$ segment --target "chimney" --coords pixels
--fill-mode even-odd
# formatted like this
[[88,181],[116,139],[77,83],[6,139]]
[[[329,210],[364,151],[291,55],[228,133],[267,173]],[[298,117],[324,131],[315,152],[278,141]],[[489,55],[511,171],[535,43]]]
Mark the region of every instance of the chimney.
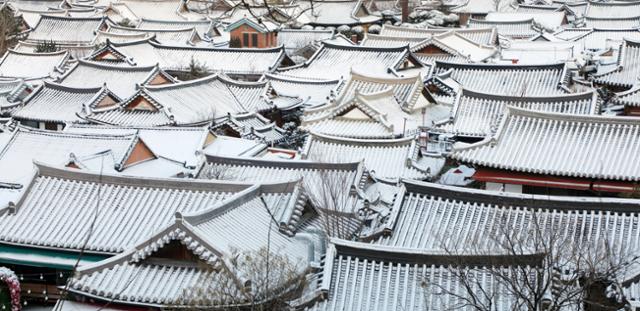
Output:
[[402,18],[402,22],[405,23],[409,22],[408,18],[409,16],[409,0],[401,0]]

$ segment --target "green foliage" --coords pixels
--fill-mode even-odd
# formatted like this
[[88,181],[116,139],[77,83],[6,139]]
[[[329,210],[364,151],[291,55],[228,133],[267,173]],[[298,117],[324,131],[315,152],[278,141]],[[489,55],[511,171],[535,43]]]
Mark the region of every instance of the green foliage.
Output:
[[36,45],[35,52],[38,53],[57,52],[59,49],[58,45],[53,41],[51,39],[50,41],[46,41],[40,42]]
[[175,74],[179,80],[185,81],[198,79],[206,76],[211,74],[205,65],[196,60],[192,56],[189,66],[188,70],[186,72]]
[[135,27],[135,25],[130,19],[126,18],[125,18],[118,22],[117,24],[122,27],[133,28]]

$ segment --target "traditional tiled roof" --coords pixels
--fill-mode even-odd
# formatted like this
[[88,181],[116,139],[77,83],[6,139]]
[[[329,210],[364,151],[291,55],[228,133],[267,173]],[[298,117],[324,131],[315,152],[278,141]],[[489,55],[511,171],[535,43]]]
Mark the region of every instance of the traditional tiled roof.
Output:
[[87,116],[87,119],[104,124],[138,126],[187,125],[203,124],[217,118],[225,117],[230,114],[250,112],[269,109],[273,106],[268,105],[266,93],[269,88],[266,82],[238,82],[219,75],[212,75],[200,79],[168,85],[150,86],[141,87],[137,92],[118,105],[102,109],[94,109],[92,114]]
[[166,74],[156,66],[139,66],[135,67],[121,66],[116,66],[99,63],[80,60],[76,65],[71,68],[58,78],[58,81],[61,85],[74,88],[101,87],[106,83],[107,87],[120,98],[123,99],[130,97],[136,92],[136,85],[142,85],[152,83],[153,79],[160,76],[169,83],[174,82],[170,75]]
[[[318,275],[316,294],[320,297],[304,310],[311,311],[359,311],[379,309],[384,310],[474,310],[467,301],[474,299],[480,305],[485,303],[498,310],[520,310],[521,302],[517,302],[513,295],[508,294],[508,289],[501,287],[501,281],[490,265],[471,260],[467,261],[474,268],[458,270],[451,266],[451,260],[427,255],[409,253],[404,250],[373,247],[365,243],[359,243],[336,239],[332,239],[328,247],[323,269]],[[493,264],[502,264],[506,270],[509,263],[504,260],[489,258]],[[474,280],[467,283],[461,282],[460,272]],[[469,297],[469,292],[474,293],[482,292],[488,294]],[[523,271],[534,270],[523,265]],[[490,303],[486,297],[493,297]],[[493,295],[500,295],[499,300]]]
[[[141,40],[151,37],[149,33],[141,32],[124,32],[120,33],[104,31],[97,31],[96,40],[96,44],[107,44],[107,41],[112,42],[119,43],[123,43]],[[94,50],[92,49],[91,53],[87,54],[93,54]]]
[[[409,28],[384,24],[379,35],[391,37],[414,38],[420,38],[425,39],[433,35],[441,34],[452,30],[448,28],[444,29],[431,28],[427,29]],[[468,39],[477,43],[492,46],[497,43],[497,29],[494,27],[489,27],[487,28],[477,28],[473,29],[467,28],[455,29],[454,31],[458,34]]]
[[0,116],[4,116],[8,115],[16,108],[20,105],[22,100],[30,93],[33,91],[33,87],[29,85],[22,79],[12,79],[10,80],[0,80]]
[[594,82],[611,86],[619,86],[629,88],[637,84],[640,76],[640,40],[636,41],[628,39],[625,39],[620,49],[619,56],[618,54],[617,68],[610,72],[594,76]]
[[137,27],[143,29],[173,30],[179,30],[187,28],[195,28],[201,36],[209,38],[216,36],[216,30],[214,26],[214,22],[209,20],[192,21],[180,20],[155,20],[142,18]]
[[[540,12],[534,13],[512,12],[490,12],[484,19],[488,21],[503,22],[512,22],[533,19],[534,23],[542,29],[553,30],[560,28],[565,23],[566,15],[564,11],[558,11],[556,12]],[[498,32],[502,34],[499,27]]]
[[349,139],[323,135],[316,133],[310,133],[301,155],[303,159],[322,162],[352,162],[364,160],[365,165],[368,170],[372,171],[375,176],[382,178],[394,179],[399,177],[423,180],[431,177],[431,171],[439,171],[441,163],[429,163],[428,159],[421,155],[415,139],[411,137],[399,139],[371,140]]
[[640,85],[637,85],[632,88],[626,91],[615,94],[615,96],[612,101],[617,104],[622,105],[633,107],[640,107]]
[[560,39],[578,42],[587,50],[603,50],[607,48],[618,48],[625,38],[633,40],[640,40],[640,32],[637,28],[619,29],[615,29],[597,28],[593,29],[589,28],[570,28],[555,33],[554,36]]
[[550,112],[574,115],[591,115],[599,113],[600,106],[596,92],[592,92],[544,97],[502,96],[475,92],[463,89],[455,100],[451,119],[441,127],[445,130],[461,136],[482,137],[492,134],[497,128],[508,106],[544,112]]
[[408,46],[403,47],[385,48],[378,48],[355,46],[346,46],[323,43],[322,47],[305,63],[295,66],[280,69],[279,74],[289,76],[310,79],[323,79],[325,80],[336,79],[347,76],[351,70],[356,70],[365,71],[374,75],[389,75],[395,73],[408,61],[417,67],[422,67],[422,65],[409,50]]
[[[0,216],[0,240],[6,243],[19,244],[24,246],[53,248],[72,251],[79,251],[83,248],[90,252],[111,254],[124,251],[130,246],[140,242],[171,223],[176,212],[190,213],[205,210],[213,207],[234,193],[247,189],[251,185],[225,182],[195,181],[176,179],[157,179],[109,176],[83,172],[75,169],[60,169],[38,165],[38,172],[24,194],[11,210],[5,207]],[[99,217],[92,233],[88,236],[93,217]]]
[[49,53],[37,53],[19,52],[12,50],[8,50],[0,61],[0,77],[7,77],[29,79],[39,79],[49,77],[68,60],[69,54],[65,51],[61,51]]
[[[525,231],[532,219],[531,214],[534,213],[540,223],[552,223],[562,219],[562,225],[557,227],[555,234],[573,234],[575,241],[592,241],[606,237],[613,245],[624,245],[630,249],[640,249],[640,244],[632,237],[638,229],[633,224],[640,215],[635,207],[640,202],[629,199],[609,199],[578,197],[576,198],[502,193],[413,181],[404,181],[402,190],[396,198],[393,211],[387,222],[372,235],[364,237],[373,244],[391,248],[402,249],[417,253],[446,254],[446,249],[454,246],[448,243],[455,243],[460,250],[473,243],[474,247],[491,249],[491,243],[495,243],[494,234],[489,231],[495,228],[495,221],[509,220],[512,224],[500,224],[506,227],[513,227],[516,219],[523,220],[514,228]],[[504,249],[494,246],[496,252]]]
[[331,30],[312,30],[290,29],[283,29],[278,31],[277,41],[278,45],[283,45],[289,52],[294,51],[314,43],[319,42],[323,40],[332,38],[335,33]]
[[640,4],[632,1],[625,1],[603,2],[588,1],[588,6],[585,14],[587,17],[600,18],[625,18],[636,17],[640,16]]
[[[407,38],[392,36],[387,36],[368,34],[360,44],[364,46],[377,47],[396,47],[409,45],[411,49],[422,62],[429,62],[435,60],[452,60],[478,62],[484,61],[498,52],[494,47],[485,46],[474,42],[453,31],[442,33],[443,34],[434,35],[427,39],[415,38]],[[446,52],[446,55],[421,54],[420,50],[432,45]]]
[[370,15],[365,6],[363,1],[351,1],[332,0],[328,1],[317,2],[307,1],[299,1],[298,4],[302,14],[307,19],[306,23],[321,25],[334,26],[348,25],[369,24],[379,21],[382,17]]
[[539,31],[534,28],[534,20],[532,19],[516,21],[488,21],[484,20],[470,19],[468,26],[470,28],[487,28],[496,27],[499,35],[511,38],[518,39],[524,39],[531,38],[539,34]]
[[436,62],[433,74],[441,79],[451,79],[458,83],[463,88],[475,91],[500,95],[543,96],[565,94],[563,87],[568,83],[569,73],[563,63],[539,65],[506,65],[484,64],[461,64],[441,62]]
[[137,35],[144,34],[144,38],[137,38],[142,39],[154,36],[159,43],[167,45],[188,45],[192,46],[201,40],[195,27],[179,29],[162,29],[140,28],[133,28],[110,25],[107,31],[109,34],[130,35]]
[[97,31],[105,26],[105,18],[101,17],[63,17],[43,15],[38,23],[28,37],[28,41],[47,41],[51,40],[60,43],[89,44],[93,42]]
[[514,41],[502,48],[501,53],[501,60],[512,63],[515,59],[518,64],[545,64],[572,61],[576,58],[582,50],[578,43],[562,41]]
[[277,143],[283,140],[285,131],[270,120],[255,112],[242,114],[230,115],[221,120],[217,120],[213,126],[212,129],[224,130],[225,128],[229,128],[237,133],[241,138],[258,140],[270,145]]
[[[298,205],[297,191],[286,184],[278,189],[273,185],[259,185],[248,188],[222,203],[200,212],[179,212],[172,225],[160,227],[157,233],[118,256],[80,269],[78,276],[71,283],[72,292],[84,294],[103,300],[112,300],[119,304],[141,305],[150,307],[194,305],[188,299],[197,298],[196,288],[214,288],[218,286],[240,286],[236,289],[226,288],[235,292],[236,297],[209,297],[205,300],[198,299],[200,305],[207,306],[244,302],[241,292],[251,290],[251,278],[260,277],[248,273],[238,267],[242,260],[236,257],[249,252],[255,252],[269,244],[271,254],[283,256],[293,263],[300,273],[305,271],[311,263],[318,263],[314,249],[321,241],[319,237],[310,234],[304,239],[289,236],[278,231],[278,226],[270,224],[280,209],[291,209]],[[181,245],[193,258],[164,260],[156,254],[171,245]],[[215,284],[223,279],[226,272],[227,278],[233,280],[230,284]],[[255,236],[271,236],[270,241],[255,238]],[[139,286],[129,286],[131,276]]]
[[587,17],[584,19],[585,27],[594,28],[617,29],[629,29],[636,28],[636,29],[640,27],[640,16],[633,16],[635,17],[621,18],[599,18]]
[[455,147],[451,155],[455,159],[480,166],[527,173],[586,178],[595,178],[609,180],[636,181],[640,180],[640,171],[633,159],[639,147],[639,136],[640,122],[634,118],[594,116],[583,116],[536,112],[513,108],[509,108],[495,134],[476,144]]
[[303,103],[309,106],[316,106],[321,105],[327,102],[329,98],[335,96],[336,90],[343,82],[342,80],[314,80],[300,79],[273,74],[265,74],[265,80],[269,82],[272,88],[280,95],[297,97],[303,100]]
[[[129,58],[138,66],[148,66],[157,64],[165,70],[188,71],[193,60],[211,72],[222,72],[230,74],[244,74],[259,75],[269,72],[273,72],[281,63],[285,59],[286,55],[283,47],[260,49],[214,48],[176,46],[168,46],[157,43],[149,39],[139,41],[119,44],[111,43],[109,47],[114,48]],[[89,59],[93,59],[103,50],[98,50]]]
[[23,106],[13,113],[14,118],[20,120],[29,120],[43,122],[48,122],[69,123],[81,121],[78,115],[84,110],[97,104],[106,97],[110,96],[115,103],[121,99],[114,95],[105,87],[80,89],[66,87],[48,82],[45,82],[43,86],[39,87],[24,100]]

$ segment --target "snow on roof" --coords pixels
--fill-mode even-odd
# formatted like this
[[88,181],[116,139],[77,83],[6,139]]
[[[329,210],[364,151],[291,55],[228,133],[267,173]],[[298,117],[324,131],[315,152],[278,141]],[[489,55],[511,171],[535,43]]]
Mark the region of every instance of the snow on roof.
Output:
[[204,150],[206,155],[237,157],[243,156],[246,157],[250,157],[255,156],[263,152],[267,149],[267,145],[265,143],[258,141],[240,138],[217,135]]
[[627,106],[634,107],[640,107],[640,84],[637,84],[632,88],[624,92],[616,93],[614,99],[613,98],[614,103]]
[[20,52],[12,50],[8,50],[0,61],[0,76],[5,77],[29,79],[39,79],[52,76],[52,74],[68,60],[69,53],[65,51],[61,51],[48,53],[38,53]]
[[557,228],[557,234],[572,234],[576,236],[575,241],[584,241],[605,238],[614,243],[622,242],[631,249],[639,249],[640,245],[637,240],[631,238],[638,229],[633,224],[633,220],[640,215],[635,207],[640,201],[632,199],[610,199],[579,197],[569,197],[523,194],[515,194],[441,185],[423,182],[403,180],[404,190],[397,197],[392,213],[384,227],[390,230],[391,234],[364,237],[372,240],[371,244],[392,249],[400,249],[415,253],[446,254],[446,247],[452,247],[454,242],[460,250],[465,249],[465,245],[472,243],[486,247],[488,252],[504,251],[504,248],[493,245],[491,229],[494,228],[494,221],[508,219],[501,215],[507,215],[510,222],[520,219],[523,223],[502,224],[501,226],[519,228],[524,231],[528,226],[526,221],[532,221],[531,213],[536,213],[538,221],[546,223],[562,220],[563,225]]
[[[640,139],[639,135],[640,123],[636,118],[571,115],[530,111],[509,107],[496,133],[475,144],[455,147],[451,154],[454,159],[481,166],[513,171],[547,175],[627,181],[640,181],[640,168],[636,167],[637,162],[629,159],[635,159]],[[521,152],[512,152],[517,149]]]
[[625,18],[636,17],[640,16],[640,3],[631,1],[624,1],[602,2],[588,1],[588,6],[586,10],[585,16],[595,18]]
[[600,105],[596,91],[577,94],[571,94],[546,97],[530,97],[497,95],[473,92],[468,90],[462,90],[454,103],[454,109],[450,120],[442,126],[443,130],[462,136],[479,137],[490,135],[496,130],[507,106],[538,111],[558,113],[572,115],[591,115],[598,114],[600,110]]
[[396,139],[375,140],[371,139],[350,139],[324,135],[311,132],[305,144],[301,154],[303,159],[322,162],[352,162],[364,160],[366,170],[373,171],[375,176],[388,179],[411,178],[420,180],[430,178],[432,173],[440,170],[444,160],[426,161],[419,152],[415,139],[411,137]]
[[303,16],[307,19],[307,23],[314,24],[331,26],[352,25],[369,24],[379,21],[382,17],[370,15],[368,11],[363,4],[363,1],[349,1],[333,0],[317,2],[313,1],[299,1],[298,4]]
[[304,47],[310,44],[332,38],[334,36],[334,32],[331,30],[312,30],[286,29],[282,29],[278,31],[277,42],[278,45],[282,45],[288,50],[296,50]]
[[477,20],[479,19],[469,19],[468,28],[489,28],[493,27],[497,28],[498,35],[516,39],[526,39],[534,37],[540,33],[534,26],[534,19],[532,18],[528,19],[501,21]]
[[[136,91],[136,85],[143,85],[150,82],[155,77],[163,73],[159,70],[157,66],[141,66],[137,67],[115,66],[94,62],[79,60],[77,64],[64,73],[58,80],[61,85],[73,88],[100,87],[106,84],[109,89],[121,99],[126,99],[133,95]],[[165,73],[164,76],[169,77]]]
[[[175,306],[189,303],[187,292],[205,282],[211,282],[211,286],[217,286],[222,274],[228,273],[235,285],[246,286],[255,275],[243,274],[236,266],[240,261],[232,256],[242,255],[246,252],[254,252],[270,244],[270,253],[286,257],[302,273],[313,262],[319,261],[314,252],[315,245],[322,242],[319,236],[311,235],[306,239],[295,238],[281,232],[278,227],[270,225],[274,216],[278,219],[283,219],[302,206],[298,203],[300,192],[295,183],[277,185],[257,185],[248,188],[209,209],[197,212],[178,212],[172,225],[160,227],[158,232],[119,255],[95,264],[82,267],[77,277],[71,281],[71,288],[74,292],[91,295],[99,299],[112,300],[120,304],[127,304],[151,306]],[[193,254],[192,259],[159,260],[163,256],[156,256],[157,252],[171,244],[180,245]],[[221,300],[230,297],[212,297],[202,305],[216,305],[229,303]],[[129,286],[128,280],[134,274],[138,283],[144,286]],[[250,286],[238,290],[236,298],[243,302],[241,290],[251,290]],[[271,235],[269,242],[254,237]],[[158,282],[159,278],[175,281]]]
[[594,28],[617,29],[636,29],[640,27],[640,16],[633,16],[635,17],[621,18],[597,18],[587,17],[584,19],[585,27]]
[[557,38],[569,41],[573,41],[579,43],[586,50],[603,50],[609,48],[618,49],[620,45],[625,39],[640,40],[640,31],[636,28],[621,29],[579,28],[571,28],[562,30],[554,34]]
[[577,48],[578,44],[574,42],[556,41],[552,42],[538,41],[515,41],[510,42],[509,46],[502,49],[501,54],[501,59],[510,63],[516,59],[518,64],[544,64],[570,61],[574,59],[582,50]]
[[348,46],[329,44],[325,42],[319,50],[306,62],[302,64],[286,68],[279,69],[278,74],[286,76],[308,79],[323,79],[325,80],[336,79],[348,76],[352,69],[364,71],[373,75],[382,75],[391,76],[403,66],[404,62],[408,60],[414,65],[419,68],[424,67],[414,57],[409,50],[408,46],[403,47],[385,48],[378,48],[355,46]]
[[286,96],[291,96],[300,98],[308,106],[314,107],[326,103],[329,99],[330,96],[335,96],[335,92],[339,85],[344,82],[341,80],[312,80],[300,79],[274,74],[265,74],[264,78],[278,94]]
[[509,65],[487,64],[463,64],[440,62],[436,62],[433,75],[445,79],[450,79],[454,80],[464,88],[479,92],[501,95],[544,96],[566,94],[563,88],[568,82],[568,72],[564,63],[547,64],[539,65]]
[[[192,46],[200,40],[197,32],[194,27],[188,27],[181,29],[160,29],[138,28],[133,28],[110,25],[105,34],[112,35],[126,35],[140,39],[145,39],[154,36],[155,40],[163,44],[170,45],[185,45]],[[132,37],[132,40],[126,41],[120,41],[123,42],[129,42],[134,41]],[[140,37],[141,34],[144,37]]]
[[195,28],[201,36],[206,37],[211,37],[215,36],[214,22],[210,20],[199,20],[195,21],[177,20],[158,20],[142,18],[139,23],[137,28],[146,29],[169,30],[179,30],[187,28]]
[[619,86],[627,88],[631,88],[638,83],[638,79],[640,72],[640,40],[637,41],[625,38],[620,50],[616,68],[607,73],[599,74],[594,76],[594,82],[611,86]]
[[261,141],[269,145],[273,145],[283,140],[285,136],[285,130],[277,126],[276,123],[255,112],[252,112],[243,114],[229,115],[224,119],[216,121],[212,128],[223,130],[226,128],[233,130],[241,137],[247,139],[251,139]]
[[13,110],[19,106],[24,98],[29,95],[29,93],[33,91],[33,88],[29,85],[22,79],[10,79],[8,80],[0,80],[0,115],[9,115]]
[[[269,86],[264,82],[238,82],[219,75],[212,75],[200,79],[168,85],[148,86],[141,87],[136,93],[119,104],[103,109],[95,109],[86,118],[102,123],[115,125],[138,126],[185,125],[203,124],[219,118],[225,117],[229,114],[260,111],[271,109],[266,100],[266,93]],[[144,101],[146,105],[141,105],[138,101]]]
[[[90,252],[111,254],[120,252],[152,235],[172,222],[175,212],[193,212],[211,208],[234,193],[247,189],[251,185],[225,182],[195,181],[175,179],[155,179],[136,177],[121,177],[91,173],[86,173],[76,169],[61,169],[38,165],[36,175],[20,200],[16,203],[15,212],[5,211],[0,217],[0,240],[9,243],[17,243],[24,246],[56,248],[61,250],[80,251],[86,241],[86,250]],[[99,221],[87,241],[87,234],[97,210],[99,214]],[[98,204],[97,198],[99,192],[100,199]],[[46,197],[46,202],[40,201]]]
[[[59,43],[82,44],[89,44],[93,42],[95,37],[96,31],[100,29],[105,23],[105,17],[64,17],[43,15],[33,30],[28,36],[27,40],[32,41],[54,41]],[[68,30],[73,29],[73,31]]]
[[440,29],[436,28],[423,29],[394,26],[386,24],[382,28],[380,34],[382,36],[409,38],[420,38],[425,39],[431,36],[453,31],[462,36],[479,44],[491,46],[495,45],[497,41],[497,32],[495,27],[479,28],[464,28],[456,29],[444,28]]
[[566,16],[565,12],[561,11],[562,12],[545,12],[531,13],[515,12],[511,13],[499,12],[492,12],[488,14],[484,19],[488,21],[505,22],[512,22],[525,20],[532,19],[539,25],[546,29],[554,30],[561,27],[565,21]]
[[[18,109],[13,113],[13,117],[19,120],[32,120],[42,122],[72,123],[82,120],[77,116],[84,108],[93,105],[107,96],[112,96],[106,88],[102,87],[96,88],[78,89],[66,87],[45,81],[44,85],[34,91],[29,97],[24,100],[23,106]],[[115,100],[118,100],[116,96]]]
[[193,60],[211,72],[222,72],[232,74],[250,74],[257,75],[274,71],[286,56],[285,52],[283,47],[256,49],[246,48],[242,49],[234,48],[211,48],[162,45],[148,39],[140,41],[120,44],[112,43],[110,45],[134,61],[137,66],[150,66],[158,64],[166,70],[188,71]]

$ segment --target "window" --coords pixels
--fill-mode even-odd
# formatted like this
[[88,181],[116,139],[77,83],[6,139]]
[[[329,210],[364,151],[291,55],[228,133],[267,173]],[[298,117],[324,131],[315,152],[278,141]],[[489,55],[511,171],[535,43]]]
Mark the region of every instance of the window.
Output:
[[249,33],[243,33],[243,39],[242,46],[244,47],[248,47],[249,45]]
[[45,129],[47,130],[51,130],[55,131],[58,130],[58,127],[56,123],[50,122],[45,122]]
[[258,35],[257,33],[253,33],[252,35],[251,33],[252,39],[252,46],[254,47],[258,47]]

